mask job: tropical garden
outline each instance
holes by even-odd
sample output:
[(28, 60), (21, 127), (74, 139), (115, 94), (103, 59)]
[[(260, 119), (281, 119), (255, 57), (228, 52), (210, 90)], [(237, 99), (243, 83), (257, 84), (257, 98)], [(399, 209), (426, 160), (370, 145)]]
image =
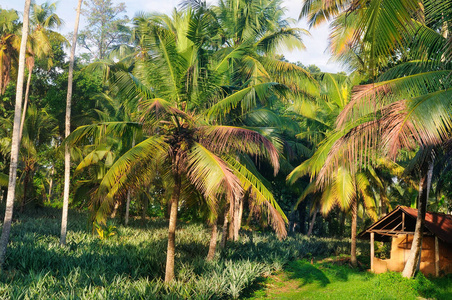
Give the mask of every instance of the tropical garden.
[[(426, 0), (306, 0), (300, 1), (300, 18), (307, 18), (310, 28), (298, 28), (296, 21), (286, 17), (282, 0), (222, 0), (212, 3), (199, 0), (184, 0), (169, 15), (139, 11), (129, 20), (124, 3), (116, 4), (109, 0), (79, 0), (73, 32), (64, 35), (61, 30), (64, 21), (57, 15), (57, 3), (25, 1), (24, 10), (0, 9), (0, 210), (3, 222), (0, 243), (0, 299), (262, 299), (269, 298), (292, 299), (451, 299), (452, 277), (430, 278), (417, 271), (426, 211), (452, 213), (451, 116), (452, 1)], [(400, 205), (419, 209), (416, 230), (409, 257), (402, 273), (370, 274), (369, 243), (358, 240), (356, 234)], [(330, 25), (328, 53), (348, 71), (337, 73), (322, 72), (317, 66), (287, 61), (282, 52), (304, 48), (309, 29), (323, 24)], [(387, 258), (389, 245), (377, 242), (377, 256)], [(86, 21), (79, 31), (80, 17)]]

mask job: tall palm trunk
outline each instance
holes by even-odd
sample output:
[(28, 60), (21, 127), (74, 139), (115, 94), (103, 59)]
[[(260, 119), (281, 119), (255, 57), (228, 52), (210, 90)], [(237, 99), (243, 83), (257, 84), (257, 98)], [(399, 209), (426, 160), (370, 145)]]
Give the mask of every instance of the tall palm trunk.
[(149, 200), (146, 195), (142, 195), (142, 201), (143, 207), (142, 207), (141, 224), (144, 225), (145, 225), (146, 218), (148, 210), (149, 204)]
[[(77, 8), (76, 15), (74, 30), (71, 49), (69, 69), (68, 78), (68, 86), (66, 107), (65, 126), (65, 137), (68, 137), (70, 133), (71, 104), (72, 94), (73, 70), (74, 66), (76, 44), (80, 17), (80, 13), (83, 0), (79, 0)], [(60, 245), (66, 245), (67, 227), (68, 206), (69, 200), (70, 174), (70, 151), (69, 146), (66, 142), (65, 147), (65, 157), (64, 155), (65, 162), (64, 185), (63, 203), (62, 218), (61, 228)]]
[(239, 237), (239, 233), (241, 226), (243, 213), (243, 209), (244, 203), (249, 201), (250, 190), (249, 190), (244, 193), (243, 197), (236, 197), (237, 200), (234, 212), (234, 241), (238, 241)]
[(24, 169), (25, 176), (24, 174), (23, 189), (23, 194), (22, 201), (20, 207), (20, 212), (22, 213), (24, 210), (27, 198), (27, 194), (29, 179), (30, 179), (31, 167), (26, 164), (26, 165)]
[(21, 140), (23, 134), (23, 130), (26, 116), (27, 106), (28, 106), (29, 92), (31, 80), (31, 77), (33, 68), (30, 64), (28, 67), (29, 70), (28, 75), (26, 88), (25, 95), (24, 104), (22, 112), (22, 116), (20, 126), (19, 140)]
[(351, 234), (351, 263), (353, 267), (357, 267), (357, 261), (356, 246), (357, 226), (358, 206), (357, 199), (354, 199), (352, 205), (352, 213)]
[(24, 7), (23, 22), (22, 35), (19, 56), (18, 78), (17, 79), (15, 109), (12, 138), (11, 155), (8, 189), (5, 214), (1, 237), (0, 240), (0, 268), (4, 266), (7, 244), (8, 244), (11, 227), (15, 194), (17, 170), (17, 164), (18, 164), (20, 140), (19, 138), (20, 122), (22, 106), (23, 89), (25, 68), (25, 61), (26, 47), (29, 30), (29, 15), (31, 0), (26, 0)]
[(48, 195), (48, 202), (51, 202), (52, 195), (53, 189), (53, 178), (55, 170), (55, 168), (56, 167), (52, 166), (52, 170), (50, 176), (49, 188)]
[(119, 205), (120, 205), (120, 201), (118, 200), (116, 201), (115, 202), (112, 213), (111, 212), (110, 218), (114, 219), (115, 218), (118, 211)]
[(165, 282), (170, 282), (174, 279), (175, 275), (174, 269), (175, 261), (175, 237), (177, 217), (178, 204), (180, 195), (181, 187), (181, 177), (177, 170), (174, 176), (174, 189), (171, 197), (170, 204), (170, 214), (168, 236), (168, 240), (167, 255), (165, 277)]
[[(127, 191), (126, 204), (125, 217), (124, 222), (125, 226), (127, 226), (129, 221), (129, 214), (131, 198), (131, 194), (130, 189)], [(132, 143), (132, 149), (135, 145), (135, 139), (133, 136)]]
[(217, 224), (217, 218), (214, 218), (216, 219), (212, 222), (211, 229), (211, 237), (210, 241), (208, 254), (207, 256), (207, 260), (209, 261), (213, 260), (213, 259), (215, 255), (217, 240), (218, 235)]
[(308, 238), (312, 234), (315, 222), (317, 213), (318, 213), (318, 212), (317, 208), (314, 212), (309, 228), (307, 234)]
[(232, 201), (230, 201), (229, 211), (228, 218), (229, 216), (228, 233), (228, 239), (230, 240), (234, 240), (235, 222), (235, 212), (236, 202), (234, 197)]
[(229, 209), (225, 208), (224, 217), (224, 221), (222, 231), (222, 236), (220, 244), (220, 248), (223, 249), (225, 248), (227, 239), (228, 239), (227, 230), (228, 232), (228, 224), (229, 220), (228, 217)]
[(433, 172), (433, 158), (427, 164), (426, 171), (424, 167), (421, 173), (423, 173), (420, 181), (418, 201), (418, 213), (415, 227), (415, 231), (409, 255), (403, 271), (402, 276), (409, 278), (414, 276), (418, 267), (421, 257), (423, 235), (426, 211), (429, 194)]
[(239, 232), (241, 225), (241, 213), (240, 215), (241, 208), (243, 204), (243, 198), (241, 197), (234, 197), (235, 201), (234, 209), (233, 214), (233, 239), (234, 241), (238, 241), (239, 237)]
[(127, 226), (129, 221), (129, 212), (130, 208), (131, 194), (130, 190), (128, 190), (127, 193), (126, 199), (126, 203), (124, 225)]
[(299, 231), (301, 234), (305, 234), (306, 232), (305, 224), (306, 220), (306, 205), (307, 205), (306, 201), (300, 201), (302, 202), (298, 205), (297, 212), (298, 210), (299, 226)]

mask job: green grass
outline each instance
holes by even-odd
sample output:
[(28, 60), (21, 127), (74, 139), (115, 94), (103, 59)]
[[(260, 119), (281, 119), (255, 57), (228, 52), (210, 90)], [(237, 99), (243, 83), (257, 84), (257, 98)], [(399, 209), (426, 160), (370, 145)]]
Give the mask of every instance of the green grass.
[(452, 299), (452, 278), (427, 279), (421, 274), (413, 280), (405, 279), (398, 273), (372, 274), (368, 272), (352, 268), (348, 265), (347, 260), (340, 259), (335, 262), (329, 261), (323, 261), (311, 264), (311, 262), (304, 260), (298, 260), (289, 263), (282, 272), (269, 277), (260, 284), (260, 288), (256, 290), (250, 299), (375, 299), (402, 299), (406, 300), (423, 298), (434, 299)]

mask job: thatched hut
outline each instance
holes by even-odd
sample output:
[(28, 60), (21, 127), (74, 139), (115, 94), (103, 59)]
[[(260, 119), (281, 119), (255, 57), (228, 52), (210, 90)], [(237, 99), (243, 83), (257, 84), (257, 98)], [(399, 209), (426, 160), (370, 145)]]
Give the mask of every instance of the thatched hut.
[[(373, 224), (358, 235), (359, 238), (370, 239), (371, 251), (371, 270), (376, 273), (382, 273), (388, 271), (402, 272), (410, 251), (415, 229), (416, 221), (418, 210), (402, 206), (399, 206), (390, 213)], [(452, 273), (452, 215), (427, 212), (425, 218), (424, 234), (422, 246), (421, 259), (419, 269), (423, 274), (437, 276)], [(380, 259), (375, 257), (374, 245), (374, 241), (378, 241), (391, 242), (391, 250), (389, 259)]]

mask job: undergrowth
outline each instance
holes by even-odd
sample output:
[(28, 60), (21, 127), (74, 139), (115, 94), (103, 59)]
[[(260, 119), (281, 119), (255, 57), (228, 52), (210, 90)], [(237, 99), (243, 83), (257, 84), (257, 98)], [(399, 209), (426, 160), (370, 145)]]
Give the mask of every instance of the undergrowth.
[[(68, 243), (66, 247), (59, 247), (60, 210), (45, 209), (31, 216), (23, 215), (18, 217), (13, 224), (5, 268), (0, 278), (0, 299), (204, 299), (236, 299), (260, 277), (282, 269), (288, 262), (296, 259), (348, 254), (350, 245), (349, 241), (322, 238), (290, 237), (281, 242), (272, 234), (265, 234), (250, 233), (243, 236), (239, 242), (232, 243), (211, 262), (205, 260), (208, 251), (209, 233), (203, 224), (179, 223), (176, 238), (176, 280), (170, 285), (163, 283), (167, 241), (167, 221), (160, 219), (154, 220), (143, 226), (134, 223), (129, 227), (117, 226), (115, 235), (107, 239), (100, 239), (88, 229), (87, 216), (83, 214), (72, 212), (69, 217)], [(359, 244), (359, 251), (369, 248), (367, 243)]]

